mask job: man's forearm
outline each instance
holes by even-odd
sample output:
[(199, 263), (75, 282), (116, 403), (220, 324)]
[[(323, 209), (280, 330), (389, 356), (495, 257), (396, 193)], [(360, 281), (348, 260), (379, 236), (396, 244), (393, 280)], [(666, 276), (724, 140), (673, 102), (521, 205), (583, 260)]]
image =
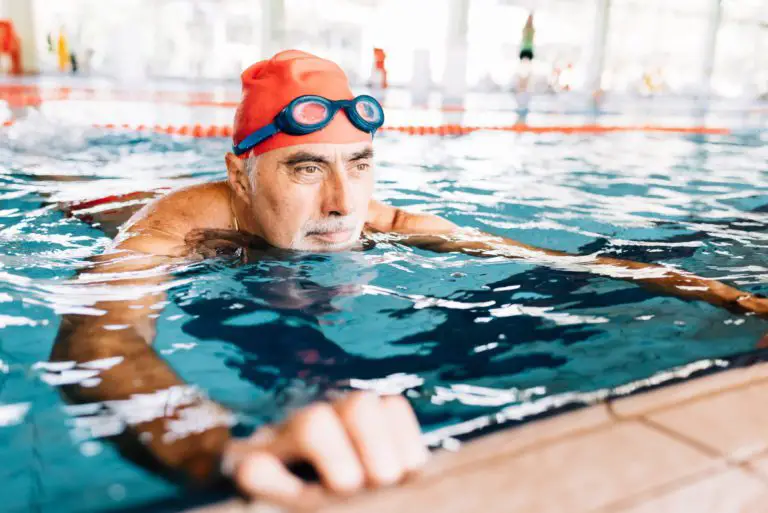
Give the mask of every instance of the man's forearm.
[(575, 255), (564, 252), (539, 248), (506, 238), (473, 231), (456, 230), (449, 235), (419, 235), (409, 236), (404, 242), (409, 245), (437, 252), (460, 252), (471, 255), (488, 257), (499, 256), (524, 259), (554, 268), (579, 272), (588, 272), (636, 283), (655, 291), (688, 299), (702, 300), (714, 305), (740, 312), (754, 312), (760, 315), (768, 315), (768, 307), (763, 300), (753, 295), (712, 279), (708, 279), (659, 265), (636, 262), (609, 257), (590, 255)]
[[(51, 361), (69, 361), (81, 363), (110, 359), (119, 359), (117, 363), (101, 371), (97, 386), (66, 385), (62, 390), (69, 400), (78, 403), (110, 402), (125, 423), (127, 432), (122, 435), (132, 440), (130, 452), (134, 452), (138, 445), (148, 452), (165, 470), (200, 483), (217, 480), (219, 458), (229, 440), (230, 413), (185, 383), (154, 350), (138, 329), (131, 326), (116, 331), (104, 330), (100, 316), (70, 315), (64, 318), (51, 355)], [(146, 401), (136, 401), (140, 397), (161, 406), (148, 415), (131, 416), (132, 410), (146, 407)]]

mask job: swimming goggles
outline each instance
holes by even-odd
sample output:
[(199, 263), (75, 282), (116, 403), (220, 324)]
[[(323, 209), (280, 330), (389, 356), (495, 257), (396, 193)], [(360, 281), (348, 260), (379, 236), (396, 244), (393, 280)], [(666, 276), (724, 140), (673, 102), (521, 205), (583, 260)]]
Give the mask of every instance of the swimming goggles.
[(240, 156), (270, 137), (280, 132), (292, 135), (304, 135), (321, 130), (329, 124), (337, 112), (342, 109), (350, 121), (356, 128), (373, 135), (384, 124), (384, 114), (380, 103), (374, 98), (368, 95), (362, 95), (350, 100), (330, 100), (321, 96), (309, 95), (303, 95), (293, 100), (277, 114), (273, 122), (257, 130), (233, 147), (233, 154)]

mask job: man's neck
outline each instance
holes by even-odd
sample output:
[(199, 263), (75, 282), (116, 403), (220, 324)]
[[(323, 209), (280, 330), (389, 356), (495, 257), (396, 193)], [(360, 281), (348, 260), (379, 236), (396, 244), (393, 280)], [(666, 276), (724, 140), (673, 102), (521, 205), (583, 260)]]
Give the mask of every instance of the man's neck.
[(230, 195), (231, 229), (257, 236), (262, 237), (262, 232), (255, 221), (253, 215), (249, 215), (250, 211), (248, 205), (239, 198), (230, 189)]

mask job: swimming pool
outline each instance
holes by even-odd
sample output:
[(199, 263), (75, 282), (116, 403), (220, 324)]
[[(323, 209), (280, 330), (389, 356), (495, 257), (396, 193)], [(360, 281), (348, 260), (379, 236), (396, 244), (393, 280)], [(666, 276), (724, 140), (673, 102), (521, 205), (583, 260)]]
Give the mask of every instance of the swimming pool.
[[(350, 387), (408, 391), (425, 429), (437, 439), (487, 424), (466, 422), (506, 409), (504, 420), (524, 421), (553, 407), (580, 403), (592, 396), (690, 363), (699, 368), (724, 365), (729, 357), (751, 353), (768, 328), (765, 320), (733, 314), (703, 303), (662, 296), (623, 281), (499, 258), (484, 259), (412, 249), (380, 236), (372, 249), (335, 255), (277, 255), (245, 266), (226, 259), (194, 264), (176, 273), (165, 310), (159, 311), (156, 349), (183, 377), (235, 411), (243, 431), (333, 391)], [(504, 235), (534, 245), (584, 254), (598, 253), (647, 262), (663, 262), (758, 293), (768, 293), (768, 142), (764, 131), (737, 135), (694, 135), (623, 133), (599, 135), (478, 132), (458, 137), (416, 137), (389, 133), (377, 138), (379, 199), (413, 210), (443, 215), (456, 223)], [(41, 510), (71, 511), (137, 508), (146, 503), (183, 496), (179, 488), (123, 459), (106, 438), (123, 430), (126, 413), (113, 405), (66, 406), (57, 388), (68, 381), (98, 379), (98, 368), (67, 370), (47, 363), (61, 314), (87, 311), (101, 292), (70, 282), (78, 269), (110, 242), (101, 229), (61, 213), (60, 205), (139, 190), (160, 190), (223, 177), (222, 157), (229, 141), (80, 128), (36, 117), (0, 131), (0, 461), (0, 491), (8, 511)]]

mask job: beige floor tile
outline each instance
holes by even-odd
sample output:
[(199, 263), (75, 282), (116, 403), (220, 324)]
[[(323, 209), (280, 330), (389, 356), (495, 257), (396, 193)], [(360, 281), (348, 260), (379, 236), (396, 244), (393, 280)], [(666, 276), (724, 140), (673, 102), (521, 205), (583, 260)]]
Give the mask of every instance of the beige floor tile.
[[(617, 501), (707, 470), (720, 467), (722, 463), (639, 423), (627, 422), (541, 446), (514, 456), (496, 458), (443, 476), (439, 479), (421, 481), (352, 501), (325, 511), (332, 512), (401, 513), (430, 511), (448, 513), (482, 512), (487, 513), (523, 512), (527, 513), (562, 512), (576, 513), (606, 506)], [(516, 432), (512, 429), (507, 435), (514, 437)]]
[(760, 364), (745, 368), (733, 369), (725, 371), (709, 376), (693, 379), (678, 385), (665, 387), (649, 392), (639, 394), (629, 397), (612, 401), (611, 406), (614, 413), (622, 417), (633, 417), (668, 407), (674, 404), (687, 402), (695, 399), (699, 396), (712, 394), (725, 390), (768, 379), (768, 364)]
[(648, 419), (708, 447), (733, 460), (749, 459), (754, 455), (768, 449), (768, 408), (764, 407), (768, 399), (768, 383), (763, 383), (714, 395), (649, 415)]
[(434, 454), (432, 460), (423, 473), (423, 477), (433, 476), (501, 454), (511, 454), (539, 444), (566, 437), (570, 434), (578, 433), (604, 426), (613, 421), (604, 404), (595, 406), (529, 423), (517, 428), (508, 429), (482, 437), (462, 446), (458, 452), (442, 451)]
[[(677, 489), (639, 501), (631, 506), (611, 509), (611, 513), (746, 513), (746, 508), (750, 507), (759, 498), (768, 491), (763, 482), (740, 469), (730, 469), (694, 482)], [(761, 511), (765, 513), (768, 508), (767, 502)]]

